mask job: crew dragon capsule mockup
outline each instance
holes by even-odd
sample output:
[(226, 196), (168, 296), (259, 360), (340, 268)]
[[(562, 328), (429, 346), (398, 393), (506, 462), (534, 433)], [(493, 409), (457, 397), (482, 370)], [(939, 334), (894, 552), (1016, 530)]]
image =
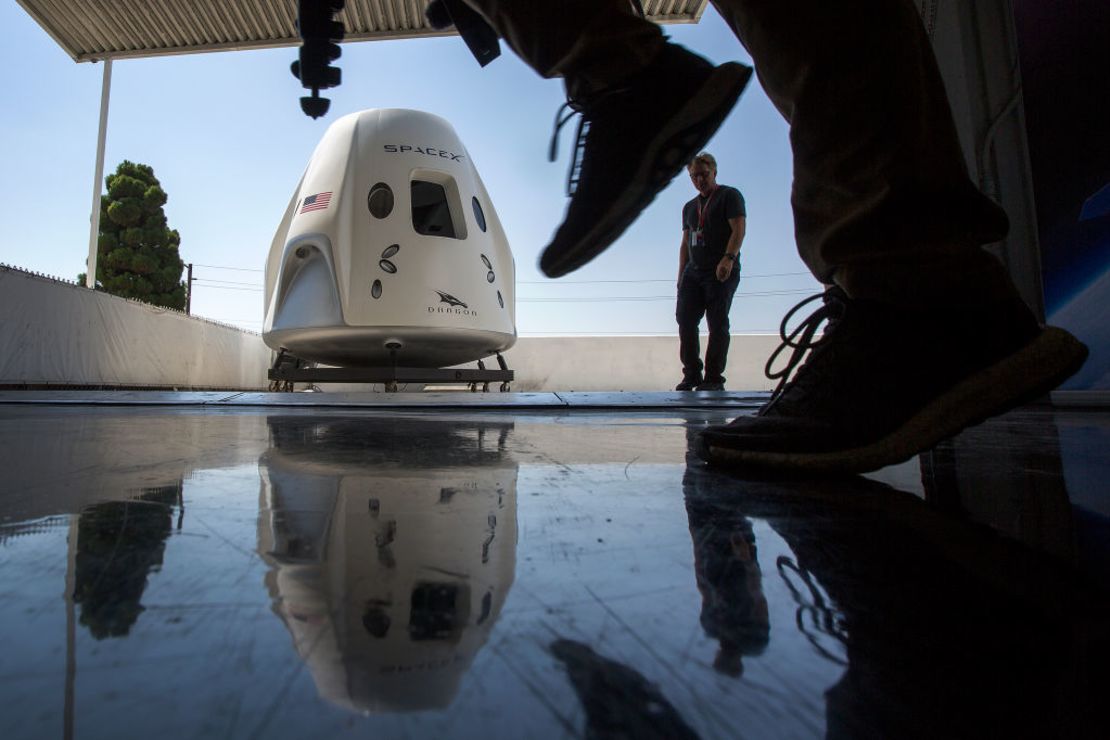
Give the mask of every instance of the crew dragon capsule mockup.
[(440, 117), (415, 110), (375, 109), (343, 116), (329, 127), (316, 149), (275, 235), (266, 265), (264, 341), (270, 347), (310, 361), (345, 367), (401, 366), (427, 368), (446, 367), (480, 359), (505, 350), (515, 343), (515, 265), (503, 229), (471, 158), (451, 125)]
[[(514, 424), (494, 421), (469, 422), (446, 419), (288, 416), (272, 415), (267, 418), (271, 446), (257, 462), (261, 481), (257, 547), (269, 569), (264, 578), (274, 613), (281, 619), (324, 700), (358, 712), (391, 712), (445, 709), (451, 705), (493, 630), (515, 579), (518, 464), (508, 448)], [(404, 443), (417, 437), (441, 452), (429, 463), (426, 448)]]

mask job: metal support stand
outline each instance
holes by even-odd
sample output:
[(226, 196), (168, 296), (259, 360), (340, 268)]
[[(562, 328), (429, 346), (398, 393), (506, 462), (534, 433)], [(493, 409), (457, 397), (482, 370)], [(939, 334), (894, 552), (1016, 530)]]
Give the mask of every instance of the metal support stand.
[(285, 376), (288, 374), (306, 370), (308, 365), (302, 360), (288, 353), (285, 349), (281, 349), (275, 358), (273, 365), (267, 374), (270, 381), (269, 390), (273, 392), (292, 392), (294, 388), (294, 380)]
[(508, 367), (506, 362), (500, 353), (496, 353), (497, 361), (501, 370), (508, 373), (509, 377), (502, 382), (500, 389), (501, 392), (508, 392), (510, 389), (509, 381), (513, 380), (513, 372)]
[(432, 384), (467, 384), (472, 392), (477, 392), (479, 384), (483, 392), (488, 392), (490, 383), (499, 382), (501, 392), (508, 392), (515, 375), (501, 355), (497, 352), (498, 370), (487, 369), (483, 361), (479, 361), (477, 369), (447, 369), (400, 367), (396, 365), (396, 352), (391, 353), (392, 362), (390, 367), (364, 368), (327, 368), (309, 367), (304, 361), (281, 350), (268, 373), (271, 391), (292, 391), (295, 383), (383, 383), (387, 392), (396, 392), (401, 384), (411, 383)]

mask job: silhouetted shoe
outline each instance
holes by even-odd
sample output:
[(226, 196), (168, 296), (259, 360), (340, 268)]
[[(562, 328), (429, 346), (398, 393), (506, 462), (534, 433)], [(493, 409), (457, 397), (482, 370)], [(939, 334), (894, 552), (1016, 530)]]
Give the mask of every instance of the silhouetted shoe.
[(552, 655), (564, 664), (568, 676), (586, 714), (586, 726), (582, 734), (589, 738), (666, 738), (670, 740), (698, 740), (698, 734), (686, 724), (682, 716), (660, 691), (658, 687), (633, 668), (601, 656), (586, 644), (568, 639), (556, 639), (549, 648)]
[(684, 378), (675, 388), (676, 391), (693, 391), (702, 381), (698, 378), (688, 379), (690, 378)]
[(571, 199), (563, 222), (541, 256), (540, 267), (548, 277), (559, 277), (587, 263), (611, 245), (654, 198), (703, 147), (720, 126), (751, 77), (751, 68), (733, 61), (716, 67), (682, 47), (668, 43), (646, 68), (623, 83), (579, 100), (570, 100), (558, 113), (549, 157), (554, 161), (559, 130), (576, 112), (581, 114), (567, 187)]
[[(795, 306), (784, 319), (780, 332), (783, 342), (767, 362), (767, 377), (781, 379), (770, 401), (754, 416), (738, 418), (726, 426), (709, 427), (698, 437), (697, 454), (710, 463), (743, 467), (782, 468), (814, 472), (865, 472), (908, 459), (969, 426), (1045, 394), (1077, 371), (1087, 357), (1087, 348), (1068, 332), (1052, 327), (1041, 328), (1024, 306), (993, 309), (993, 315), (976, 318), (974, 313), (942, 308), (920, 313), (848, 298), (839, 288), (832, 288)], [(788, 335), (785, 325), (802, 306), (820, 297), (824, 304)], [(770, 370), (778, 355), (788, 348), (794, 350), (783, 371)], [(815, 339), (819, 326), (828, 321), (823, 337)]]
[(696, 389), (698, 391), (722, 391), (725, 389), (723, 380), (709, 380), (707, 379), (698, 385)]

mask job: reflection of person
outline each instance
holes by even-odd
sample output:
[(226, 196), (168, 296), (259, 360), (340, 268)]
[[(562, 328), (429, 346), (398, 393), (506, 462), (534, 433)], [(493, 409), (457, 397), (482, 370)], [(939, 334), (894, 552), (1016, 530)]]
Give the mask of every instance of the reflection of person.
[[(1100, 737), (1106, 734), (1099, 688), (1107, 682), (1109, 639), (1105, 597), (1060, 562), (1004, 538), (985, 536), (978, 526), (941, 512), (912, 495), (860, 478), (742, 481), (722, 476), (716, 486), (717, 521), (747, 517), (761, 518), (784, 540), (791, 554), (778, 557), (779, 572), (797, 607), (792, 623), (811, 643), (816, 657), (846, 664), (844, 674), (825, 692), (827, 738), (961, 737)], [(712, 497), (713, 482), (701, 482), (702, 496)]]
[[(683, 367), (683, 377), (676, 390), (724, 390), (724, 374), (729, 344), (729, 311), (738, 284), (740, 269), (738, 258), (746, 227), (746, 208), (742, 194), (735, 188), (717, 183), (717, 166), (715, 157), (703, 151), (692, 160), (687, 169), (698, 195), (685, 204), (682, 213), (682, 236), (680, 244), (676, 312), (680, 339), (680, 357)], [(699, 324), (704, 315), (709, 333), (704, 366), (700, 356)]]
[(751, 522), (741, 514), (688, 496), (686, 502), (691, 536), (693, 541), (695, 574), (702, 597), (701, 624), (707, 635), (717, 640), (720, 646), (713, 667), (723, 674), (738, 677), (743, 673), (742, 656), (761, 654), (769, 641), (769, 619), (767, 602), (762, 590), (762, 576), (756, 553), (756, 544)]
[[(761, 654), (769, 642), (770, 626), (767, 600), (763, 592), (762, 579), (752, 524), (742, 510), (720, 495), (721, 477), (688, 454), (688, 464), (683, 476), (683, 490), (693, 548), (695, 577), (702, 600), (700, 621), (706, 635), (718, 641), (719, 648), (713, 664), (716, 671), (737, 678), (743, 674), (743, 657)], [(688, 440), (696, 434), (696, 427), (692, 425), (687, 428)]]
[[(715, 0), (715, 7), (751, 53), (767, 95), (790, 123), (794, 167), (793, 202), (797, 245), (803, 261), (827, 288), (822, 304), (788, 346), (798, 350), (792, 369), (811, 348), (807, 362), (760, 413), (705, 432), (700, 454), (716, 463), (862, 471), (905, 459), (983, 417), (996, 414), (1059, 384), (1081, 366), (1087, 350), (1065, 331), (1040, 328), (997, 259), (980, 246), (1001, 239), (1009, 229), (1005, 214), (971, 183), (937, 65), (916, 8), (910, 0), (780, 0)], [(571, 104), (586, 124), (572, 171), (577, 183), (563, 222), (541, 257), (540, 267), (553, 278), (574, 270), (607, 248), (715, 131), (747, 81), (744, 69), (734, 64), (715, 66), (664, 39), (658, 27), (634, 15), (627, 0), (566, 0), (556, 3), (467, 0), (540, 75), (564, 77)], [(812, 341), (823, 320), (829, 321), (820, 343)]]

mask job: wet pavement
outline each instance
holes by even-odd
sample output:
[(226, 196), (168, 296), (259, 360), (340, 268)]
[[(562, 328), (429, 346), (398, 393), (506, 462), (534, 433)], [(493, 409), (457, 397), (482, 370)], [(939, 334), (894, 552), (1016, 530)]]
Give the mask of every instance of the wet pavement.
[(1104, 687), (1110, 658), (1110, 419), (1104, 410), (1029, 407), (976, 427), (919, 459), (862, 478), (759, 478), (709, 469), (686, 453), (697, 429), (752, 409), (745, 400), (726, 408), (578, 407), (404, 408), (187, 404), (86, 405), (75, 396), (61, 405), (0, 403), (0, 737), (504, 737), (769, 738), (854, 737), (1105, 737)]

